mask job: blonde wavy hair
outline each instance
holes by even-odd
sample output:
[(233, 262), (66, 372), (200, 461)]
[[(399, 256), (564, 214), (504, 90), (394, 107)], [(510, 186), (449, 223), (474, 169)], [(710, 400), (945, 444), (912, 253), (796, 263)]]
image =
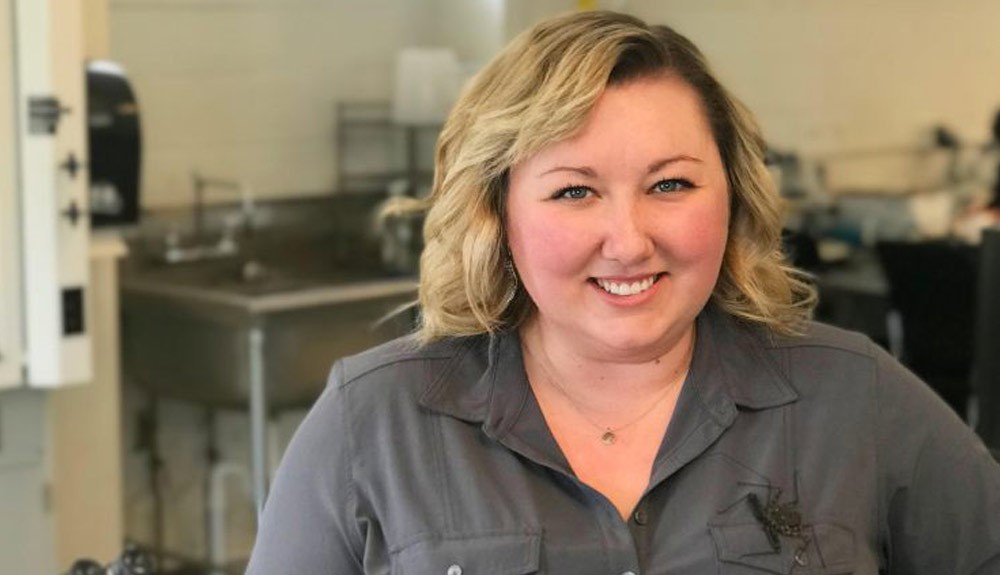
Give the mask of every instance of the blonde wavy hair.
[(782, 202), (763, 160), (766, 147), (753, 115), (715, 79), (703, 55), (693, 43), (667, 26), (651, 26), (632, 16), (594, 10), (549, 19), (518, 36), (467, 84), (447, 119), (437, 144), (433, 185), (427, 198), (389, 207), (389, 213), (425, 209), (424, 246), (420, 262), (418, 341), (427, 342), (448, 336), (465, 336), (516, 327), (536, 309), (510, 266), (504, 226), (508, 174), (511, 167), (550, 144), (569, 138), (583, 126), (597, 99), (607, 87), (650, 76), (676, 74), (698, 91), (725, 168), (730, 192), (729, 240), (712, 300), (731, 315), (791, 335), (810, 317), (817, 296), (806, 275), (789, 265), (781, 248)]

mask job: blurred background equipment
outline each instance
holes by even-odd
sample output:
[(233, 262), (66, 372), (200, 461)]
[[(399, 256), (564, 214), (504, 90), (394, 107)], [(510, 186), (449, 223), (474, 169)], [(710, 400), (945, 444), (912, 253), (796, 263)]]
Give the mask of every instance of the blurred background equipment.
[(124, 550), (119, 557), (107, 565), (103, 565), (91, 559), (81, 559), (75, 562), (64, 575), (167, 575), (162, 572), (156, 570), (156, 563), (152, 555), (143, 548), (131, 543), (127, 543)]

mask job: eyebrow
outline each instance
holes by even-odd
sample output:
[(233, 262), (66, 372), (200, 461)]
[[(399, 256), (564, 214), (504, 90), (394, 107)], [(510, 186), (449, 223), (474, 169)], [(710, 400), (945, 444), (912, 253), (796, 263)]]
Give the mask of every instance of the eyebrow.
[[(698, 163), (702, 163), (701, 159), (681, 153), (680, 155), (672, 156), (652, 162), (647, 168), (647, 173), (652, 173), (657, 171), (668, 165), (685, 161)], [(596, 173), (593, 169), (587, 166), (557, 166), (544, 171), (541, 176), (563, 171), (576, 173), (588, 177), (595, 177)]]
[(647, 169), (647, 173), (652, 173), (668, 165), (680, 162), (686, 162), (703, 163), (701, 159), (691, 156), (683, 154), (673, 156), (656, 161), (650, 164)]

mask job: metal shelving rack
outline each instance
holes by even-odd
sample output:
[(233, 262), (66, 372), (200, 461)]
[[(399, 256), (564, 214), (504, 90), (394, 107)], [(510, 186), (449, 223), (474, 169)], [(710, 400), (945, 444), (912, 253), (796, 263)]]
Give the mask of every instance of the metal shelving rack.
[(432, 159), (434, 142), (440, 129), (440, 125), (413, 126), (401, 125), (393, 121), (390, 102), (377, 100), (338, 101), (336, 105), (337, 183), (337, 192), (384, 192), (391, 182), (402, 179), (409, 181), (410, 193), (430, 184), (433, 176)]

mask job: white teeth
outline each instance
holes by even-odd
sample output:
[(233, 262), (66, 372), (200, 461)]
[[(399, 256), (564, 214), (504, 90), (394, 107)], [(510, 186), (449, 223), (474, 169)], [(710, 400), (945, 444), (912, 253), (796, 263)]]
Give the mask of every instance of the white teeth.
[(630, 283), (618, 283), (597, 278), (596, 282), (601, 288), (610, 293), (623, 296), (630, 295), (634, 295), (642, 292), (650, 288), (656, 280), (656, 275), (647, 278), (641, 281)]

